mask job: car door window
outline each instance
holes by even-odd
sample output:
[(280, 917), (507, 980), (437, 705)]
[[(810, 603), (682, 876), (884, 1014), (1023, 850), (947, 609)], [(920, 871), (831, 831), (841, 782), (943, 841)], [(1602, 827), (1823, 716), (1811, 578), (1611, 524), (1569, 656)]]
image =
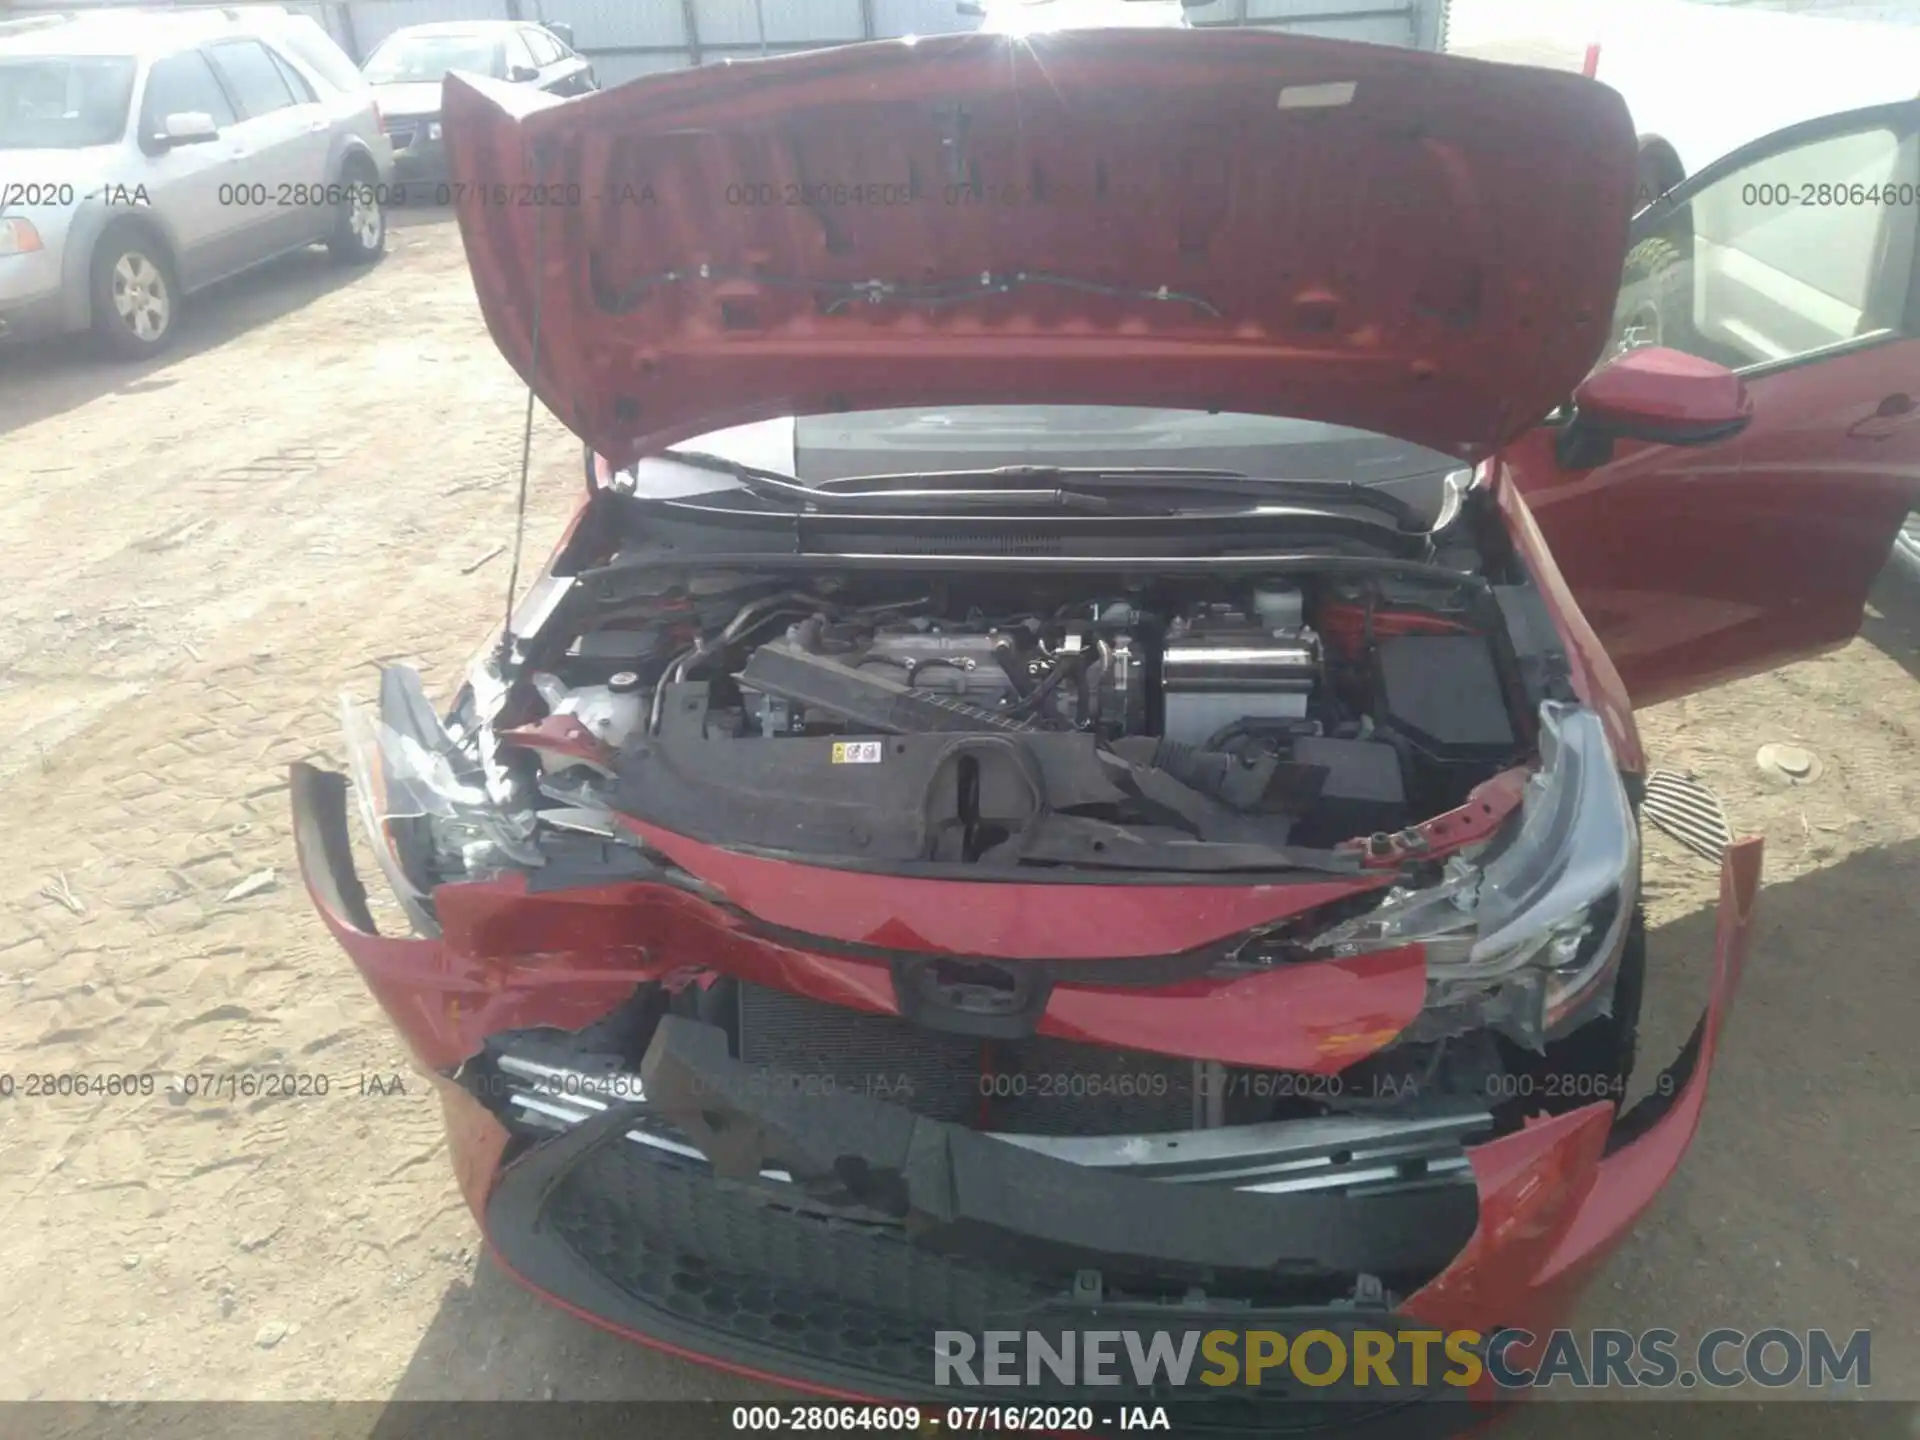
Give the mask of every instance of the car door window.
[(530, 50), (534, 65), (541, 69), (559, 62), (563, 56), (558, 41), (545, 32), (534, 29), (526, 29), (519, 32), (521, 38)]
[(149, 76), (142, 111), (142, 135), (152, 136), (162, 132), (167, 115), (183, 113), (204, 113), (211, 116), (216, 127), (224, 129), (236, 122), (236, 112), (207, 60), (199, 51), (190, 51), (155, 61)]
[(528, 69), (538, 69), (533, 56), (519, 32), (512, 32), (505, 39), (505, 58), (508, 74), (512, 75), (516, 67)]
[(226, 42), (210, 47), (209, 54), (222, 79), (233, 93), (241, 111), (247, 118), (256, 118), (294, 106), (296, 97), (281, 69), (263, 45), (255, 40)]
[(1920, 226), (1920, 144), (1908, 119), (1890, 114), (1851, 125), (1845, 116), (1784, 132), (1777, 145), (1763, 141), (1711, 168), (1637, 220), (1617, 308), (1614, 353), (1637, 344), (1661, 344), (1743, 371), (1789, 364), (1842, 347), (1873, 343), (1902, 332), (1912, 289), (1916, 233)]
[(293, 94), (295, 104), (317, 103), (318, 97), (313, 87), (292, 63), (269, 48), (268, 53), (272, 62)]

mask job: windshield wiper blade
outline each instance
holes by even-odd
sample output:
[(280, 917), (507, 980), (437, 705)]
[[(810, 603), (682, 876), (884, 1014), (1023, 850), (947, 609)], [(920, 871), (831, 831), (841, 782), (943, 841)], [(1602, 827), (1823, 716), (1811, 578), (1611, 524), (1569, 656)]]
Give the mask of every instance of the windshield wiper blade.
[[(666, 452), (664, 458), (731, 476), (750, 494), (787, 506), (831, 511), (937, 513), (943, 510), (1058, 509), (1100, 514), (1112, 513), (1117, 508), (1109, 498), (1059, 485), (1040, 488), (950, 488), (938, 487), (849, 492), (817, 489), (791, 477), (709, 453), (674, 449)], [(1127, 513), (1146, 514), (1170, 513), (1160, 507), (1128, 508)]]
[[(673, 449), (664, 458), (727, 475), (756, 497), (791, 507), (827, 511), (873, 513), (881, 511), (934, 514), (952, 510), (1043, 509), (1143, 516), (1171, 516), (1186, 507), (1142, 504), (1071, 484), (1079, 480), (1089, 487), (1147, 490), (1177, 485), (1185, 495), (1354, 504), (1386, 514), (1403, 533), (1424, 534), (1429, 526), (1419, 510), (1400, 496), (1363, 481), (1260, 477), (1233, 470), (1192, 467), (1087, 467), (1012, 465), (971, 470), (870, 474), (811, 486), (793, 477), (707, 452)], [(1010, 488), (1006, 482), (1028, 482), (1020, 488)]]
[(853, 496), (890, 493), (885, 487), (874, 491), (846, 489), (847, 485), (883, 487), (906, 482), (1010, 481), (1082, 482), (1103, 487), (1149, 489), (1175, 484), (1191, 494), (1227, 495), (1244, 499), (1276, 497), (1361, 505), (1389, 515), (1401, 530), (1423, 533), (1428, 527), (1419, 510), (1397, 494), (1360, 481), (1317, 478), (1258, 477), (1236, 470), (1194, 467), (1077, 467), (1038, 465), (1011, 465), (975, 470), (865, 475), (831, 483), (837, 488), (825, 493)]

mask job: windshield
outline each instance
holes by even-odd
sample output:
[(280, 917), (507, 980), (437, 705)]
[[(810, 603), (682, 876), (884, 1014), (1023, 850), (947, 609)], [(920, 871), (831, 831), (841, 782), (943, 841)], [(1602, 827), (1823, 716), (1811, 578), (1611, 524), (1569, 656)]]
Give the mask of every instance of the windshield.
[(125, 134), (137, 63), (131, 57), (34, 57), (30, 59), (0, 59), (0, 150), (54, 150), (77, 149), (114, 143)]
[[(875, 474), (922, 474), (1033, 466), (1224, 470), (1269, 479), (1349, 481), (1386, 488), (1424, 514), (1436, 514), (1446, 495), (1444, 477), (1461, 463), (1441, 453), (1367, 431), (1298, 418), (1134, 407), (1013, 405), (930, 407), (816, 415), (759, 422), (695, 437), (676, 449), (718, 455), (759, 469), (790, 474), (809, 486)], [(689, 479), (695, 489), (712, 481)], [(1009, 477), (1008, 486), (1031, 483)]]
[(504, 75), (503, 53), (499, 44), (477, 34), (395, 36), (380, 46), (366, 63), (363, 73), (372, 84), (439, 83), (451, 69), (500, 77)]
[(1447, 456), (1364, 431), (1298, 418), (1169, 409), (1099, 406), (958, 406), (804, 416), (793, 422), (794, 473), (810, 483), (865, 474), (1019, 465), (1210, 468), (1281, 478), (1384, 479), (1457, 467)]

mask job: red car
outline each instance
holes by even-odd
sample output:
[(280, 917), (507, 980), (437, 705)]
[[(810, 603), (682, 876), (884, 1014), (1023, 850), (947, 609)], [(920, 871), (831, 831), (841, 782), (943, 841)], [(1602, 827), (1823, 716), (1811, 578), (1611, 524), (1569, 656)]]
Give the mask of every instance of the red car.
[[(411, 670), (387, 669), (377, 712), (347, 710), (355, 777), (293, 768), (300, 857), (316, 907), (440, 1089), (462, 1187), (501, 1265), (552, 1302), (640, 1342), (826, 1395), (935, 1399), (932, 1332), (1124, 1324), (1552, 1326), (1673, 1172), (1692, 1135), (1754, 918), (1759, 843), (1726, 849), (1711, 1004), (1672, 1066), (1635, 1065), (1643, 965), (1636, 709), (1847, 641), (1920, 478), (1920, 105), (1838, 115), (1748, 147), (1633, 217), (1634, 129), (1618, 96), (1585, 78), (1361, 45), (1200, 30), (884, 42), (666, 76), (560, 105), (454, 76), (445, 107), (464, 237), (485, 319), (505, 356), (587, 445), (586, 498), (548, 565), (440, 718)], [(350, 854), (350, 794), (413, 934), (378, 932)]]

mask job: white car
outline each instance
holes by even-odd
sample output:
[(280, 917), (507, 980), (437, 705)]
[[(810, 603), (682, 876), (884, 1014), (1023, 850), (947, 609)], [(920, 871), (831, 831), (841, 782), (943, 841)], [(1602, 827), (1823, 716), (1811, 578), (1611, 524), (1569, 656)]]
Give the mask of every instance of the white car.
[[(1920, 24), (1865, 21), (1808, 13), (1776, 13), (1735, 3), (1703, 4), (1687, 0), (1451, 0), (1448, 51), (1480, 59), (1583, 71), (1618, 91), (1628, 103), (1638, 136), (1635, 208), (1649, 205), (1708, 163), (1756, 139), (1819, 123), (1822, 117), (1873, 105), (1896, 105), (1920, 95)], [(1910, 254), (1920, 159), (1881, 133), (1865, 132), (1810, 146), (1779, 166), (1764, 185), (1719, 189), (1685, 216), (1687, 235), (1651, 234), (1628, 259), (1618, 318), (1622, 343), (1703, 347), (1734, 366), (1762, 365), (1869, 337), (1888, 322), (1868, 282), (1885, 246)], [(1920, 581), (1920, 517), (1918, 512), (1896, 536), (1891, 558), (1908, 575)], [(1877, 428), (1897, 426), (1920, 414), (1904, 390), (1887, 397), (1896, 408), (1872, 421)]]
[(99, 14), (0, 22), (0, 342), (92, 329), (110, 354), (135, 359), (161, 351), (175, 336), (185, 296), (288, 251), (324, 241), (344, 263), (369, 264), (385, 252), (384, 202), (393, 156), (369, 86), (322, 28), (307, 17), (264, 6), (215, 12)]

